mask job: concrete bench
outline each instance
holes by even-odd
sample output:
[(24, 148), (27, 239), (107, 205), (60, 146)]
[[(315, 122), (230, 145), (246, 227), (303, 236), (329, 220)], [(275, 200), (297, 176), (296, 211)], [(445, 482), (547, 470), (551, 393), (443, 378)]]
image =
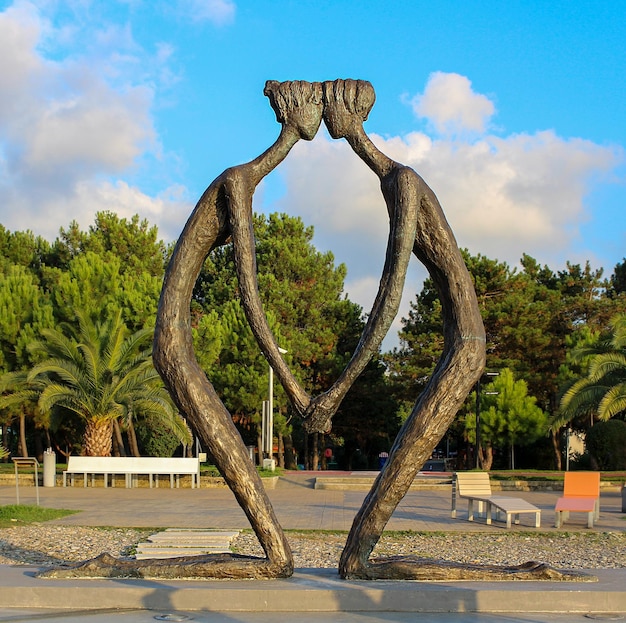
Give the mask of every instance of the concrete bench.
[(69, 456), (67, 468), (63, 473), (63, 487), (67, 486), (67, 476), (70, 475), (71, 485), (74, 486), (74, 476), (82, 473), (84, 481), (84, 488), (88, 483), (88, 476), (91, 475), (91, 485), (94, 486), (95, 474), (102, 474), (104, 478), (104, 486), (108, 487), (108, 477), (111, 476), (111, 485), (115, 487), (115, 475), (125, 475), (125, 485), (128, 489), (137, 484), (137, 475), (148, 475), (151, 489), (156, 478), (156, 486), (158, 487), (158, 475), (168, 475), (170, 479), (170, 487), (180, 487), (180, 475), (190, 475), (192, 488), (200, 486), (200, 463), (198, 458), (156, 457), (95, 457)]
[(474, 521), (474, 503), (477, 503), (479, 516), (484, 514), (488, 525), (492, 524), (492, 519), (498, 519), (501, 513), (505, 515), (506, 527), (510, 529), (512, 520), (519, 525), (519, 514), (535, 514), (535, 527), (540, 528), (541, 510), (523, 499), (492, 494), (489, 476), (487, 472), (456, 472), (453, 477), (451, 518), (456, 518), (457, 497), (468, 500), (468, 521)]
[(568, 519), (570, 512), (578, 512), (587, 513), (587, 527), (593, 528), (595, 519), (599, 518), (600, 505), (599, 501), (600, 491), (600, 472), (566, 472), (564, 476), (564, 495), (557, 500), (555, 508), (555, 527), (560, 528), (563, 522)]

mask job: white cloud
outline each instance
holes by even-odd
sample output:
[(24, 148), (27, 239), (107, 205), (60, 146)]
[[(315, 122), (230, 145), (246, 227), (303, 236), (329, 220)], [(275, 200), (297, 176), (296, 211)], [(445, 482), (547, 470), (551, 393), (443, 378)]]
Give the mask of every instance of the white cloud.
[[(516, 134), (502, 137), (484, 133), (476, 140), (443, 138), (435, 140), (420, 132), (394, 137), (370, 136), (375, 144), (390, 157), (415, 169), (435, 191), (461, 247), (516, 265), (524, 252), (554, 267), (563, 266), (565, 259), (572, 259), (571, 250), (589, 216), (586, 200), (598, 177), (610, 175), (623, 157), (621, 150), (598, 145), (586, 140), (561, 138), (552, 131), (541, 131), (533, 134)], [(315, 227), (315, 242), (320, 248), (333, 250), (337, 261), (348, 264), (346, 288), (351, 298), (368, 310), (374, 298), (383, 264), (388, 226), (387, 215), (377, 179), (343, 141), (333, 141), (322, 135), (310, 143), (297, 145), (279, 169), (285, 178), (286, 193), (278, 208), (300, 216)], [(442, 123), (459, 118), (465, 128), (479, 129), (481, 119), (486, 122), (489, 107), (483, 104), (484, 96), (472, 94), (468, 101), (476, 104), (474, 117), (455, 117), (452, 110), (438, 119)], [(413, 268), (407, 283), (401, 314), (406, 315), (409, 302), (420, 289), (424, 271)], [(457, 94), (459, 81), (455, 78), (447, 83)]]
[(620, 155), (615, 150), (580, 139), (562, 139), (550, 130), (533, 134), (513, 135), (503, 138), (487, 135), (474, 144), (442, 141), (433, 142), (429, 150), (416, 157), (411, 146), (414, 137), (407, 137), (407, 141), (389, 143), (378, 137), (376, 141), (390, 156), (415, 168), (436, 192), (461, 245), (516, 264), (523, 252), (554, 260), (566, 253), (581, 226), (588, 217), (585, 200), (597, 175), (607, 174), (617, 165)]
[[(58, 193), (48, 192), (41, 196), (41, 208), (36, 215), (27, 210), (16, 210), (11, 216), (11, 224), (9, 228), (17, 231), (30, 229), (49, 240), (53, 240), (58, 235), (60, 227), (67, 227), (73, 220), (77, 221), (82, 230), (86, 230), (94, 221), (96, 213), (102, 211), (113, 211), (122, 218), (130, 219), (133, 215), (138, 214), (149, 221), (151, 225), (158, 225), (160, 237), (167, 241), (175, 240), (193, 207), (192, 203), (186, 199), (184, 189), (175, 186), (166, 189), (156, 197), (149, 196), (136, 187), (119, 180), (115, 182), (106, 181), (100, 182), (94, 179), (84, 179)], [(16, 196), (12, 199), (15, 206), (19, 203), (20, 198)], [(6, 226), (6, 220), (2, 219), (2, 224)]]
[[(54, 29), (30, 3), (17, 3), (0, 14), (0, 123), (0, 222), (10, 229), (29, 229), (50, 239), (55, 237), (60, 227), (75, 219), (86, 228), (98, 210), (118, 210), (121, 216), (140, 215), (160, 224), (165, 237), (175, 237), (179, 232), (179, 222), (171, 232), (173, 214), (178, 212), (178, 204), (188, 212), (189, 202), (165, 190), (154, 198), (125, 181), (116, 181), (117, 176), (127, 176), (138, 170), (140, 159), (161, 157), (161, 152), (151, 114), (157, 80), (145, 75), (152, 67), (158, 76), (166, 75), (169, 83), (173, 78), (165, 71), (172, 49), (166, 46), (157, 46), (155, 59), (149, 58), (133, 41), (129, 29), (102, 24), (100, 30), (92, 34), (93, 46), (82, 55), (51, 61), (41, 51), (54, 36)], [(71, 37), (71, 28), (64, 27), (63, 38)]]
[(467, 77), (454, 73), (435, 72), (430, 76), (423, 94), (416, 95), (411, 102), (415, 114), (428, 119), (439, 134), (446, 135), (452, 135), (463, 134), (467, 132), (480, 133), (485, 131), (490, 119), (495, 112), (495, 105), (484, 95), (476, 93), (472, 90), (472, 83)]
[(236, 5), (230, 0), (180, 0), (181, 9), (184, 9), (192, 20), (197, 21), (209, 21), (219, 26), (232, 23), (235, 17)]

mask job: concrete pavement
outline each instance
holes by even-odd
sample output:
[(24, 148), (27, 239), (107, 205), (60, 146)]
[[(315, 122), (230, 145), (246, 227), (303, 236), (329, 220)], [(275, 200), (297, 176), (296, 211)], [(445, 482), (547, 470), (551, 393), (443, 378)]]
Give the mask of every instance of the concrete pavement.
[[(472, 613), (518, 612), (569, 613), (626, 613), (626, 569), (592, 571), (599, 581), (590, 583), (515, 582), (495, 583), (473, 582), (443, 583), (409, 582), (357, 582), (340, 580), (334, 571), (299, 568), (293, 578), (282, 580), (238, 581), (54, 580), (36, 579), (33, 568), (14, 566), (0, 567), (0, 608), (49, 608), (97, 610), (107, 608), (194, 612), (276, 612), (321, 613), (369, 612), (377, 617), (389, 612)], [(242, 529), (250, 526), (229, 489), (65, 488), (40, 488), (40, 504), (47, 507), (76, 509), (82, 512), (54, 521), (64, 525)], [(366, 492), (356, 491), (317, 490), (313, 488), (314, 473), (286, 474), (268, 494), (284, 529), (348, 530)], [(397, 509), (386, 528), (392, 530), (442, 531), (451, 532), (482, 531), (496, 535), (505, 529), (500, 522), (487, 527), (483, 522), (466, 522), (463, 506), (457, 519), (450, 519), (450, 489), (410, 491)], [(616, 491), (602, 491), (600, 518), (594, 531), (626, 531), (626, 520), (621, 511), (621, 495)], [(552, 490), (506, 494), (518, 495), (542, 509), (542, 532), (554, 531), (554, 506), (558, 493)], [(15, 487), (0, 487), (0, 504), (15, 504)], [(587, 530), (585, 517), (573, 517), (565, 526), (566, 531)], [(20, 488), (21, 503), (34, 503), (34, 489)], [(512, 530), (533, 531), (532, 522), (524, 518)]]
[[(39, 488), (40, 504), (47, 507), (80, 510), (78, 514), (59, 519), (53, 523), (69, 525), (131, 527), (189, 527), (229, 529), (249, 528), (249, 522), (228, 488), (177, 489), (163, 488), (85, 488), (77, 487)], [(316, 472), (289, 472), (279, 479), (275, 489), (268, 489), (268, 494), (280, 522), (284, 529), (349, 530), (367, 491), (314, 489)], [(409, 491), (396, 510), (386, 528), (390, 530), (435, 531), (500, 531), (504, 529), (502, 522), (487, 527), (482, 521), (466, 522), (466, 505), (459, 503), (458, 519), (450, 518), (451, 497), (450, 486), (440, 488)], [(601, 492), (601, 514), (597, 529), (601, 531), (626, 531), (626, 516), (621, 511), (621, 494), (615, 489)], [(541, 531), (554, 531), (554, 506), (559, 493), (555, 491), (506, 491), (503, 495), (520, 497), (542, 509)], [(563, 530), (587, 530), (585, 514), (573, 514)], [(16, 499), (15, 487), (0, 486), (0, 504), (14, 504)], [(20, 501), (24, 504), (36, 504), (34, 487), (20, 487)], [(533, 518), (522, 516), (520, 526), (513, 526), (512, 530), (534, 530)]]

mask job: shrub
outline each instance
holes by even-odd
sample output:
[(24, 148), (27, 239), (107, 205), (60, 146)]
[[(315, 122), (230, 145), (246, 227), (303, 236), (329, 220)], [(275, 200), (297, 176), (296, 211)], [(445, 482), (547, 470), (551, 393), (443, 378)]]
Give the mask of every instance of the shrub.
[(141, 420), (136, 424), (135, 429), (140, 450), (144, 454), (148, 456), (163, 457), (171, 457), (180, 445), (180, 441), (169, 428), (155, 418), (147, 420)]
[(626, 422), (620, 420), (613, 419), (606, 421), (597, 423), (589, 429), (586, 439), (587, 449), (589, 453), (595, 460), (599, 469), (609, 471), (626, 469)]

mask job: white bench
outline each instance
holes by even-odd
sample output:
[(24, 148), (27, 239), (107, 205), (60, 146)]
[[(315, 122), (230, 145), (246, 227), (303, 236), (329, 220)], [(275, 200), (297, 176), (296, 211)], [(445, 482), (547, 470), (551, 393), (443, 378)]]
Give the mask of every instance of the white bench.
[(468, 499), (468, 521), (474, 521), (474, 502), (478, 502), (478, 515), (484, 514), (488, 525), (492, 524), (492, 519), (502, 513), (506, 514), (506, 527), (510, 529), (513, 516), (515, 524), (519, 524), (519, 515), (524, 513), (535, 514), (535, 528), (540, 528), (540, 509), (526, 501), (519, 498), (492, 494), (489, 476), (487, 472), (456, 472), (453, 479), (452, 492), (452, 504), (451, 517), (456, 518), (457, 498)]
[(125, 475), (125, 485), (128, 489), (137, 484), (137, 475), (148, 475), (151, 489), (156, 476), (156, 484), (158, 488), (158, 475), (170, 475), (170, 487), (180, 487), (180, 475), (191, 475), (191, 484), (192, 488), (200, 486), (200, 463), (198, 458), (158, 457), (112, 457), (70, 456), (68, 460), (67, 468), (63, 473), (63, 487), (67, 486), (67, 475), (70, 475), (72, 487), (74, 483), (74, 475), (82, 473), (84, 480), (84, 487), (87, 487), (88, 478), (91, 474), (91, 485), (94, 486), (95, 474), (102, 474), (104, 478), (104, 486), (108, 487), (108, 477), (111, 476), (111, 485), (115, 487), (115, 475)]

